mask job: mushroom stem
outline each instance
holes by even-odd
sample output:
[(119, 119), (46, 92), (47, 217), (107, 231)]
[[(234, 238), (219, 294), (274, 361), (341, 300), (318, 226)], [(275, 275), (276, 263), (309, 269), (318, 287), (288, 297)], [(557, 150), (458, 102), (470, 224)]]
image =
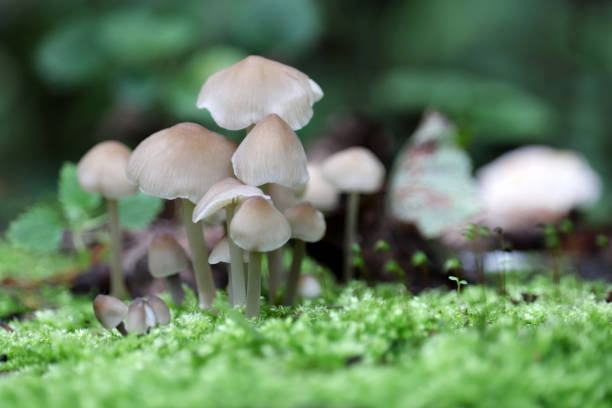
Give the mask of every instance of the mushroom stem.
[(184, 292), (182, 286), (181, 280), (179, 274), (175, 274), (167, 277), (166, 280), (167, 280), (168, 290), (170, 292), (173, 303), (178, 306), (182, 305), (184, 298)]
[(260, 312), (261, 279), (261, 253), (257, 252), (250, 252), (249, 257), (248, 288), (247, 286), (247, 298), (246, 317), (258, 317)]
[(301, 269), (302, 262), (305, 255), (305, 242), (301, 240), (296, 239), (294, 243), (292, 262), (284, 298), (284, 305), (292, 305), (296, 298), (297, 291)]
[(208, 256), (208, 249), (205, 242), (202, 227), (200, 222), (194, 224), (192, 221), (192, 215), (194, 208), (194, 204), (186, 199), (182, 199), (182, 211), (183, 223), (186, 230), (190, 248), (195, 275), (200, 308), (210, 308), (216, 295), (214, 283), (211, 270), (207, 260)]
[[(233, 305), (240, 306), (245, 304), (246, 293), (243, 266), (243, 258), (242, 249), (238, 247), (228, 235), (228, 240), (230, 251), (230, 259), (231, 263), (230, 270), (230, 277), (229, 281), (232, 289), (232, 293), (231, 300)], [(232, 203), (226, 207), (226, 228), (229, 235), (230, 224), (234, 214), (236, 204)]]
[(228, 295), (228, 301), (229, 305), (233, 307), (235, 305), (234, 302), (233, 292), (231, 271), (230, 269), (231, 265), (229, 266), (228, 267), (228, 275), (227, 273), (228, 279), (227, 289)]
[(352, 246), (356, 241), (356, 233), (358, 216), (359, 200), (359, 193), (355, 192), (350, 192), (348, 195), (345, 224), (344, 260), (343, 271), (343, 276), (345, 281), (348, 282), (352, 279), (353, 265), (352, 258), (353, 260)]
[(283, 267), (283, 250), (284, 246), (283, 246), (275, 250), (267, 253), (269, 274), (268, 295), (270, 302), (273, 302), (276, 296), (280, 283), (282, 275)]
[(111, 241), (110, 239), (111, 259), (111, 268), (110, 291), (111, 296), (119, 298), (126, 298), (127, 292), (124, 282), (122, 267), (122, 243), (121, 232), (119, 222), (119, 210), (118, 201), (115, 199), (107, 199), (107, 203)]

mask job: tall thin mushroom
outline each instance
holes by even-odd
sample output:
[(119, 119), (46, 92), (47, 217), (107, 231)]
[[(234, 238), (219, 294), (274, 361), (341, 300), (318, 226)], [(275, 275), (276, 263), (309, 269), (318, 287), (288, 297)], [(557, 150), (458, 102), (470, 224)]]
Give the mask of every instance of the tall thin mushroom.
[(236, 148), (235, 143), (221, 135), (210, 131), (195, 123), (182, 123), (160, 131), (143, 140), (133, 152), (128, 163), (127, 174), (129, 180), (147, 194), (171, 200), (178, 198), (182, 199), (182, 216), (188, 237), (195, 274), (200, 307), (207, 308), (211, 306), (216, 294), (211, 270), (207, 260), (208, 254), (201, 223), (192, 223), (192, 215), (195, 205), (214, 183), (232, 175), (231, 158)]
[(322, 172), (325, 177), (342, 192), (348, 193), (348, 200), (346, 213), (345, 228), (344, 256), (343, 275), (345, 281), (351, 280), (353, 268), (352, 261), (352, 246), (356, 241), (359, 201), (359, 194), (370, 194), (379, 191), (384, 182), (385, 168), (378, 158), (368, 149), (361, 147), (352, 147), (336, 153), (327, 158), (323, 163)]
[(247, 295), (247, 306), (246, 313), (249, 318), (259, 316), (261, 288), (261, 259), (262, 253), (269, 252), (282, 246), (290, 239), (291, 233), (290, 225), (282, 213), (275, 208), (270, 202), (261, 197), (254, 197), (245, 201), (236, 212), (230, 226), (230, 237), (238, 246), (249, 252), (249, 265)]
[(111, 288), (110, 292), (112, 296), (121, 298), (127, 295), (122, 269), (122, 247), (121, 232), (119, 222), (119, 210), (118, 199), (128, 195), (134, 194), (137, 190), (128, 180), (125, 174), (126, 168), (131, 151), (128, 147), (117, 141), (105, 141), (96, 145), (88, 151), (78, 163), (77, 172), (79, 183), (84, 190), (101, 194), (106, 198), (108, 211), (111, 240)]

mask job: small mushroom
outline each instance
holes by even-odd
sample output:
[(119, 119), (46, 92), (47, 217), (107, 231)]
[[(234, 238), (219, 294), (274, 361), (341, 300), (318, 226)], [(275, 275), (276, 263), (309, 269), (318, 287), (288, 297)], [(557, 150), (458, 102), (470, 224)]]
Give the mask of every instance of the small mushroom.
[(301, 274), (298, 285), (298, 294), (303, 298), (309, 298), (307, 299), (315, 298), (321, 296), (322, 290), (321, 285), (318, 279), (314, 275), (308, 274)]
[(173, 302), (178, 306), (182, 305), (184, 298), (184, 293), (181, 282), (180, 276), (180, 272), (188, 267), (189, 261), (184, 250), (171, 234), (165, 233), (159, 233), (152, 239), (148, 253), (148, 264), (151, 275), (156, 278), (166, 279), (168, 285), (168, 289), (172, 297)]
[(158, 296), (151, 296), (147, 298), (137, 298), (130, 304), (125, 321), (125, 328), (128, 333), (144, 334), (157, 325), (167, 325), (170, 321), (170, 313), (168, 308), (164, 302)]
[(114, 297), (105, 295), (97, 295), (93, 303), (94, 314), (100, 323), (108, 330), (111, 330), (116, 327), (123, 335), (127, 334), (123, 322), (128, 312), (128, 306), (122, 301)]
[(299, 129), (309, 122), (313, 114), (312, 105), (323, 97), (323, 93), (320, 87), (306, 75), (295, 68), (258, 56), (250, 56), (214, 74), (208, 78), (202, 87), (197, 100), (197, 108), (208, 109), (216, 123), (225, 129), (234, 130), (244, 129), (258, 122), (268, 115), (273, 113), (278, 115), (295, 130)]
[(291, 229), (288, 222), (281, 212), (276, 209), (270, 202), (261, 197), (254, 197), (245, 201), (236, 212), (230, 226), (230, 237), (238, 246), (249, 252), (249, 266), (247, 292), (247, 305), (246, 314), (250, 317), (255, 317), (259, 315), (261, 287), (261, 254), (279, 248), (289, 240), (291, 235)]
[(302, 145), (298, 137), (282, 118), (275, 114), (270, 114), (257, 123), (238, 147), (232, 158), (232, 164), (236, 177), (247, 185), (260, 186), (269, 183), (276, 183), (291, 188), (302, 188), (308, 181), (307, 159)]
[(378, 158), (368, 149), (361, 147), (352, 147), (336, 153), (327, 158), (323, 163), (322, 172), (325, 177), (342, 192), (348, 193), (348, 199), (345, 226), (345, 235), (343, 276), (346, 281), (352, 280), (352, 246), (356, 241), (356, 235), (358, 216), (359, 194), (366, 194), (378, 192), (384, 183), (385, 168)]
[(216, 295), (211, 269), (207, 261), (208, 251), (204, 238), (201, 224), (191, 222), (194, 205), (208, 190), (216, 182), (233, 175), (230, 159), (236, 147), (234, 142), (195, 123), (181, 123), (151, 135), (140, 143), (131, 155), (127, 168), (127, 176), (130, 181), (138, 186), (143, 193), (170, 200), (182, 197), (182, 217), (187, 232), (196, 279), (200, 308), (210, 307)]
[(298, 284), (301, 271), (301, 266), (305, 253), (305, 242), (316, 242), (323, 238), (326, 228), (325, 220), (321, 212), (315, 209), (311, 203), (300, 203), (283, 212), (289, 223), (292, 231), (291, 236), (294, 240), (294, 246), (292, 263), (285, 293), (284, 302), (287, 306), (294, 303), (296, 294), (298, 289)]
[[(237, 205), (248, 198), (258, 196), (270, 199), (259, 188), (252, 186), (245, 185), (236, 179), (230, 177), (215, 183), (201, 199), (196, 206), (192, 215), (192, 219), (194, 223), (212, 217), (216, 214), (225, 209), (226, 213), (226, 230), (229, 231), (229, 226), (232, 220)], [(242, 259), (242, 250), (232, 241), (228, 239), (228, 243), (232, 261), (230, 270), (231, 294), (230, 298), (232, 305), (241, 305), (245, 303), (246, 295), (246, 287), (244, 279), (244, 272)]]
[(119, 298), (126, 296), (127, 292), (124, 282), (122, 267), (122, 254), (121, 233), (119, 223), (119, 214), (118, 199), (128, 195), (134, 194), (137, 190), (127, 179), (125, 173), (127, 164), (131, 151), (128, 147), (117, 141), (105, 141), (96, 145), (86, 153), (78, 163), (77, 172), (79, 183), (84, 190), (101, 194), (106, 198), (107, 202), (111, 240), (111, 294)]
[(318, 210), (325, 212), (334, 210), (338, 205), (340, 194), (339, 190), (323, 176), (322, 167), (320, 163), (308, 163), (308, 171), (310, 178), (306, 186), (302, 199), (305, 201), (311, 202)]

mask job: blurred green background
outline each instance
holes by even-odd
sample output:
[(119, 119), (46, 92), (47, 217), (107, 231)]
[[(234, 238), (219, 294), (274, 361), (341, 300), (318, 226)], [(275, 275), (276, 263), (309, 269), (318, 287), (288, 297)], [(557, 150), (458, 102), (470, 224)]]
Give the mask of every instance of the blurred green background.
[(601, 203), (588, 214), (592, 221), (612, 221), (612, 139), (612, 1), (515, 0), (431, 0), (427, 1), (303, 0), (163, 1), (1, 0), (0, 9), (0, 228), (26, 207), (48, 196), (55, 190), (58, 170), (64, 160), (76, 161), (92, 144), (105, 139), (119, 139), (132, 146), (154, 131), (181, 121), (195, 121), (220, 132), (206, 111), (196, 110), (195, 103), (199, 88), (208, 75), (250, 54), (259, 54), (295, 66), (313, 78), (325, 92), (324, 100), (316, 104), (314, 120), (299, 133), (307, 144), (317, 137), (334, 117), (356, 111), (370, 115), (392, 130), (398, 146), (409, 136), (425, 107), (437, 107), (460, 126), (463, 142), (478, 166), (504, 151), (526, 143), (540, 143), (582, 151), (605, 180), (606, 191)]

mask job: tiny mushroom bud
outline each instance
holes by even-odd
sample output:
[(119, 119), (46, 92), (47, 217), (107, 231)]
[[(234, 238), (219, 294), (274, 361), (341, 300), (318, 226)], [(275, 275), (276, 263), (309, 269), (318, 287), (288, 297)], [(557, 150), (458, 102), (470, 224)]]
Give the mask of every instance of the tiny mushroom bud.
[(192, 216), (194, 205), (207, 191), (213, 184), (233, 174), (230, 159), (236, 148), (235, 143), (221, 135), (210, 131), (199, 125), (192, 123), (182, 123), (160, 131), (150, 136), (139, 144), (132, 154), (128, 163), (127, 172), (128, 179), (147, 194), (167, 199), (183, 198), (182, 207), (183, 222), (187, 231), (196, 278), (200, 307), (210, 307), (216, 294), (210, 266), (207, 261), (207, 249), (201, 225), (192, 223)]
[(299, 188), (304, 186), (308, 180), (307, 159), (302, 145), (298, 137), (288, 125), (277, 114), (271, 114), (262, 119), (246, 136), (232, 157), (232, 164), (236, 177), (248, 185), (259, 186), (268, 183), (275, 183), (292, 188)]
[(247, 316), (252, 317), (259, 315), (259, 299), (261, 292), (261, 253), (272, 251), (282, 246), (290, 239), (291, 229), (287, 219), (268, 201), (261, 197), (254, 197), (245, 201), (236, 212), (230, 225), (230, 238), (241, 248), (250, 252), (247, 294)]
[(292, 234), (292, 238), (295, 240), (294, 245), (293, 258), (286, 289), (284, 303), (290, 306), (294, 301), (297, 293), (302, 261), (305, 255), (305, 242), (315, 242), (320, 240), (324, 236), (326, 228), (325, 220), (321, 212), (315, 209), (311, 203), (304, 202), (297, 205), (285, 211), (284, 213), (291, 226)]
[(128, 147), (117, 141), (106, 141), (98, 144), (88, 151), (79, 162), (77, 168), (77, 177), (82, 188), (87, 191), (102, 194), (107, 200), (108, 211), (111, 236), (111, 294), (118, 297), (125, 297), (126, 291), (123, 279), (121, 253), (122, 248), (119, 221), (118, 199), (136, 192), (137, 188), (130, 183), (126, 177), (126, 168), (131, 151)]
[(171, 318), (169, 309), (163, 300), (155, 295), (152, 295), (147, 298), (147, 302), (153, 310), (156, 320), (157, 324), (161, 325), (165, 325), (169, 324)]
[(163, 300), (156, 296), (151, 296), (148, 298), (138, 298), (133, 301), (128, 310), (125, 323), (125, 327), (128, 333), (144, 334), (150, 329), (159, 324), (164, 325), (170, 323), (170, 312)]
[(98, 320), (106, 329), (111, 330), (116, 327), (124, 334), (122, 322), (125, 318), (128, 312), (128, 307), (124, 302), (114, 297), (105, 295), (97, 295), (93, 303), (94, 314)]
[(320, 284), (318, 279), (314, 275), (308, 274), (302, 274), (299, 279), (298, 290), (300, 296), (304, 298), (315, 298), (320, 296), (322, 292), (321, 284)]
[(238, 130), (246, 128), (273, 113), (279, 115), (296, 131), (307, 124), (313, 115), (312, 105), (323, 97), (323, 93), (320, 87), (306, 75), (295, 68), (258, 56), (250, 56), (233, 65), (210, 76), (204, 84), (198, 97), (197, 107), (208, 109), (216, 123), (225, 129)]
[(184, 250), (171, 234), (164, 233), (159, 233), (152, 240), (149, 248), (148, 257), (148, 264), (151, 275), (156, 278), (166, 279), (170, 293), (175, 304), (180, 306), (184, 300), (184, 295), (179, 274), (188, 267), (189, 261)]
[(345, 226), (344, 261), (343, 274), (346, 281), (352, 279), (352, 254), (351, 247), (356, 241), (356, 230), (358, 217), (359, 193), (374, 193), (380, 190), (384, 182), (385, 168), (378, 158), (368, 149), (361, 147), (352, 147), (334, 154), (326, 159), (323, 163), (322, 171), (324, 176), (341, 191), (349, 194), (347, 206)]

